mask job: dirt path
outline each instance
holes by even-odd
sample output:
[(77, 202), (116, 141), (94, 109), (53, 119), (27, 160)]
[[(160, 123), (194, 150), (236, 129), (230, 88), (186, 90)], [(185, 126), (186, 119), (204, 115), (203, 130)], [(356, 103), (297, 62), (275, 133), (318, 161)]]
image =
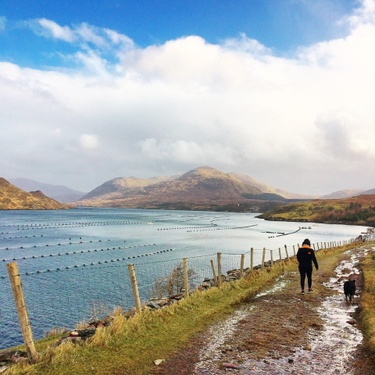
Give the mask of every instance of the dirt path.
[(204, 335), (191, 341), (190, 345), (155, 369), (155, 374), (174, 375), (202, 375), (237, 374), (245, 375), (256, 374), (280, 375), (285, 374), (322, 374), (371, 375), (375, 374), (374, 367), (362, 347), (362, 334), (357, 327), (356, 318), (359, 296), (357, 296), (352, 304), (346, 302), (342, 292), (342, 285), (349, 275), (355, 276), (357, 283), (357, 291), (361, 289), (362, 279), (357, 263), (366, 250), (362, 248), (347, 252), (333, 274), (324, 271), (327, 260), (323, 259), (320, 265), (320, 271), (314, 274), (313, 292), (303, 295), (299, 294), (299, 276), (297, 272), (289, 272), (279, 279), (273, 287), (258, 295), (248, 304), (240, 308), (226, 320), (214, 326)]

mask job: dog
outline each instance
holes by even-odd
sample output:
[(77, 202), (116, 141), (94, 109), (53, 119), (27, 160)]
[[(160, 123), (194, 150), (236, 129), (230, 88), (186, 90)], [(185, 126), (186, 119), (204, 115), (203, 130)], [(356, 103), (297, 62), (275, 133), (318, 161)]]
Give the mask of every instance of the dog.
[(347, 301), (352, 302), (352, 300), (356, 291), (356, 281), (354, 280), (349, 280), (344, 282), (344, 292), (346, 300)]

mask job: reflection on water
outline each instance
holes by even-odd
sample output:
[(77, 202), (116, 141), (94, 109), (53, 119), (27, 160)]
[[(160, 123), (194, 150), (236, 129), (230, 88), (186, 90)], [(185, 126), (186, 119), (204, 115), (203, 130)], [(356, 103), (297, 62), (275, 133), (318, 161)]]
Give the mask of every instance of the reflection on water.
[[(16, 261), (19, 267), (32, 326), (35, 338), (40, 338), (53, 327), (73, 327), (75, 323), (89, 317), (94, 310), (106, 314), (116, 306), (133, 307), (133, 303), (127, 267), (129, 263), (134, 263), (142, 299), (149, 299), (154, 280), (169, 273), (184, 258), (188, 258), (188, 264), (198, 275), (199, 281), (206, 277), (212, 277), (210, 263), (220, 251), (223, 255), (223, 272), (231, 268), (239, 268), (239, 256), (246, 253), (245, 265), (249, 265), (249, 249), (254, 248), (254, 264), (261, 263), (261, 248), (267, 248), (266, 260), (270, 259), (272, 249), (274, 259), (279, 258), (278, 248), (297, 246), (307, 236), (315, 245), (353, 239), (368, 228), (352, 226), (305, 223), (270, 222), (255, 218), (256, 214), (150, 210), (104, 209), (73, 209), (58, 211), (1, 211), (0, 217), (0, 349), (22, 342), (6, 267), (7, 263)], [(291, 249), (288, 255), (294, 255)]]

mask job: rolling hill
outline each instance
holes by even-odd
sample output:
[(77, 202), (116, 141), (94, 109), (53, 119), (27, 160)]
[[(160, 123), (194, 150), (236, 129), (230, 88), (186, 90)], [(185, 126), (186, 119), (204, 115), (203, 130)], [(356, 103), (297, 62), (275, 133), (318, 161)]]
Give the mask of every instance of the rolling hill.
[(117, 178), (106, 182), (75, 203), (80, 206), (113, 207), (142, 208), (177, 209), (210, 210), (251, 211), (260, 211), (286, 202), (290, 198), (302, 199), (307, 197), (299, 197), (287, 192), (283, 192), (258, 182), (249, 176), (232, 173), (225, 173), (210, 167), (199, 167), (179, 176), (148, 179), (139, 179), (131, 177)]
[(375, 227), (375, 195), (365, 194), (349, 198), (339, 199), (323, 199), (313, 200), (306, 202), (301, 202), (280, 206), (270, 211), (263, 213), (259, 217), (268, 220), (293, 221), (332, 223), (348, 224), (353, 225), (365, 225)]
[(30, 179), (22, 178), (17, 178), (13, 179), (9, 179), (9, 182), (19, 188), (27, 192), (40, 190), (47, 196), (58, 201), (62, 203), (67, 203), (78, 200), (83, 197), (86, 193), (71, 189), (65, 186), (42, 183)]
[(0, 210), (41, 210), (64, 209), (69, 207), (54, 200), (46, 196), (40, 191), (26, 192), (19, 188), (13, 185), (8, 181), (0, 177)]

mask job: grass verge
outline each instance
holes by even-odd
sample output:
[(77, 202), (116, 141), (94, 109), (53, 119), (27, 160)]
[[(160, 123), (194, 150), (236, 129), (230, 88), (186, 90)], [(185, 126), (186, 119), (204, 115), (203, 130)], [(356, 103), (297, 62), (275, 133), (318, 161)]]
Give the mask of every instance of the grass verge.
[[(222, 288), (213, 288), (203, 292), (195, 292), (189, 297), (169, 307), (155, 311), (145, 311), (128, 320), (121, 314), (117, 314), (111, 326), (99, 329), (93, 338), (81, 344), (66, 344), (56, 347), (49, 345), (54, 338), (49, 338), (37, 343), (37, 349), (40, 354), (39, 362), (32, 365), (25, 362), (17, 364), (8, 370), (7, 374), (51, 374), (55, 375), (72, 374), (112, 374), (135, 375), (148, 374), (154, 366), (153, 360), (167, 358), (177, 350), (187, 344), (190, 339), (198, 335), (208, 327), (234, 311), (238, 305), (251, 299), (257, 292), (271, 284), (283, 273), (297, 268), (296, 261), (293, 259), (285, 263), (277, 263), (272, 269), (266, 269), (262, 271), (255, 271), (246, 279), (228, 284), (224, 284)], [(330, 251), (322, 250), (318, 252), (318, 258), (337, 257), (351, 246), (345, 246)]]
[(361, 265), (364, 281), (364, 287), (361, 298), (361, 310), (360, 317), (363, 335), (364, 335), (364, 341), (366, 348), (371, 354), (375, 358), (375, 252), (371, 251), (362, 262)]

